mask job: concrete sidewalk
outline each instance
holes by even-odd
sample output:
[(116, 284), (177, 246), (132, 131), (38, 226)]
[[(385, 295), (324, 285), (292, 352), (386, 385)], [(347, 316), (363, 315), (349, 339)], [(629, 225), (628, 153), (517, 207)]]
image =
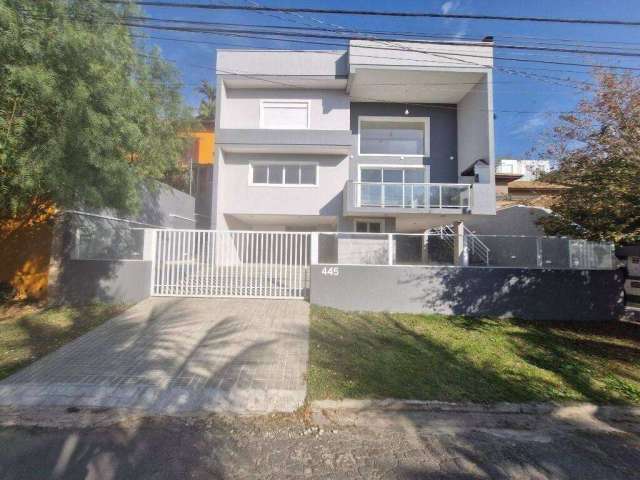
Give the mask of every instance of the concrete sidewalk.
[(295, 410), (303, 404), (306, 393), (305, 375), (308, 356), (309, 306), (303, 301), (281, 300), (187, 298), (150, 298), (0, 383), (0, 405), (25, 406), (84, 406), (140, 409), (155, 413), (168, 413), (190, 411), (221, 411), (239, 413), (259, 413)]

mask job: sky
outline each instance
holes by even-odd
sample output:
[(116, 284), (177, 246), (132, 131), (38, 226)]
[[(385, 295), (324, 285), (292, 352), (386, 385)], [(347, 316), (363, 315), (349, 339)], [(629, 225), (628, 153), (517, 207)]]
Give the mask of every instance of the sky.
[[(145, 7), (145, 14), (154, 18), (287, 26), (342, 27), (354, 30), (381, 30), (478, 40), (492, 34), (497, 44), (519, 44), (552, 46), (558, 48), (606, 49), (640, 53), (640, 27), (535, 23), (481, 20), (377, 17), (296, 13), (250, 12), (177, 8)], [(592, 68), (496, 59), (494, 73), (494, 101), (496, 157), (524, 158), (538, 155), (544, 144), (544, 133), (549, 130), (562, 112), (573, 110), (581, 98), (588, 94), (579, 88), (580, 82), (592, 82)], [(636, 0), (437, 0), (403, 0), (399, 1), (365, 0), (189, 0), (190, 2), (283, 7), (303, 7), (431, 12), (491, 15), (640, 20), (640, 2)], [(216, 49), (237, 47), (306, 49), (339, 48), (299, 44), (276, 40), (252, 39), (196, 33), (145, 30), (152, 37), (190, 40), (185, 42), (151, 38), (145, 40), (148, 44), (160, 47), (164, 57), (174, 62), (181, 73), (184, 84), (183, 93), (189, 105), (197, 106), (200, 99), (196, 89), (199, 82), (205, 79), (215, 83), (215, 63)], [(640, 75), (640, 58), (603, 55), (519, 51), (495, 49), (495, 56), (521, 59), (633, 67), (639, 69), (633, 74)], [(320, 40), (331, 43), (337, 40)]]

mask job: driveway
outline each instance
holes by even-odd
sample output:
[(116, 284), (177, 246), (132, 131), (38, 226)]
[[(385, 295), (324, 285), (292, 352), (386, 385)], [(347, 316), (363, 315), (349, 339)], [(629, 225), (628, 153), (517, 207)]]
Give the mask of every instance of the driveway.
[(0, 405), (27, 406), (78, 406), (136, 408), (149, 412), (166, 413), (190, 411), (208, 411), (246, 413), (284, 412), (295, 410), (303, 404), (306, 393), (305, 377), (308, 355), (309, 305), (302, 301), (284, 300), (172, 298), (150, 298), (0, 383)]

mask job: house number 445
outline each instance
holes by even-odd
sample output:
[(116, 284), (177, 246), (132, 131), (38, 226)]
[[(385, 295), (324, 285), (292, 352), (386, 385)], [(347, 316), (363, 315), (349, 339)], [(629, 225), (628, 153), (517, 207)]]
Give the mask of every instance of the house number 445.
[(322, 271), (322, 275), (325, 276), (339, 276), (339, 268), (337, 267), (323, 267)]

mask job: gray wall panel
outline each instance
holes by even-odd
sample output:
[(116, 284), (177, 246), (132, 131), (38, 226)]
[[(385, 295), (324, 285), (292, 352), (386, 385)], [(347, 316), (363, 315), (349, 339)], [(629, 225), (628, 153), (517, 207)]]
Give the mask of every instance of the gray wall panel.
[(358, 179), (358, 164), (383, 164), (414, 165), (419, 164), (430, 165), (430, 181), (437, 183), (458, 183), (457, 138), (457, 118), (456, 105), (440, 105), (436, 107), (409, 105), (409, 117), (430, 117), (430, 157), (401, 159), (397, 157), (358, 156), (358, 118), (361, 116), (408, 117), (403, 114), (408, 105), (391, 103), (351, 103), (351, 129), (353, 136), (353, 159), (351, 163), (350, 177), (353, 181)]
[(616, 320), (622, 315), (624, 308), (622, 293), (623, 276), (620, 270), (612, 271), (548, 270), (507, 268), (414, 267), (346, 266), (336, 265), (339, 275), (325, 275), (321, 272), (327, 266), (315, 265), (311, 267), (311, 280), (310, 301), (314, 304), (347, 310), (404, 312), (411, 313), (437, 313), (450, 315), (501, 316), (544, 321), (595, 321)]
[(148, 297), (150, 293), (151, 269), (151, 261), (108, 261), (86, 260), (66, 260), (62, 272), (59, 293), (58, 302), (85, 303), (96, 301), (111, 303), (136, 303)]

